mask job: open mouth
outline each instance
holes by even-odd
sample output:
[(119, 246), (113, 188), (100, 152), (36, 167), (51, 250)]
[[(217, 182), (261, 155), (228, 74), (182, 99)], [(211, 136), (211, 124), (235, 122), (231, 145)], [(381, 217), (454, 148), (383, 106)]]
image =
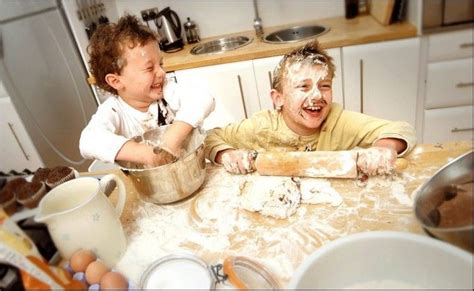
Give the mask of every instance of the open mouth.
[(303, 108), (304, 110), (305, 111), (311, 113), (317, 113), (322, 112), (320, 111), (324, 108), (321, 106), (308, 106)]
[(161, 89), (162, 85), (162, 83), (157, 83), (155, 84), (154, 84), (150, 87), (153, 89)]

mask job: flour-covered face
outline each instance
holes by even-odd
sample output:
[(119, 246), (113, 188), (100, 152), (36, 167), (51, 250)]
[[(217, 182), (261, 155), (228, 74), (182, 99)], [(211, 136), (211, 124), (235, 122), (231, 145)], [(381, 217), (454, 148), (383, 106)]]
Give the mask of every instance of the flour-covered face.
[(142, 46), (137, 46), (125, 49), (123, 56), (126, 60), (126, 64), (121, 72), (120, 77), (122, 87), (119, 92), (121, 97), (133, 105), (136, 104), (140, 105), (144, 104), (147, 105), (163, 97), (163, 89), (165, 85), (165, 72), (162, 68), (162, 59), (159, 48), (156, 42), (150, 42)]
[(317, 132), (322, 123), (326, 118), (330, 110), (330, 106), (332, 102), (332, 78), (329, 73), (327, 64), (307, 60), (292, 64), (287, 67), (285, 79), (282, 85), (282, 113), (286, 123), (295, 133), (302, 135), (309, 135)]

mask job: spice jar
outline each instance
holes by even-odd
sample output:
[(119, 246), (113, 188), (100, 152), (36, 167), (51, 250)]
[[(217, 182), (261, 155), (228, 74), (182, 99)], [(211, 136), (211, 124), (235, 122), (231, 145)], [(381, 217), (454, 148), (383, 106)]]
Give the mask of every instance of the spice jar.
[(194, 22), (195, 21), (191, 21), (189, 17), (188, 17), (186, 22), (183, 24), (185, 31), (187, 41), (189, 44), (194, 43), (196, 43), (200, 41), (200, 39), (197, 26)]
[(229, 284), (238, 289), (280, 289), (279, 284), (262, 265), (245, 257), (237, 256), (235, 257), (231, 256), (226, 258), (222, 264), (212, 265), (208, 265), (198, 257), (191, 254), (172, 254), (159, 259), (150, 265), (143, 274), (140, 281), (140, 288), (145, 289), (163, 290), (166, 289), (200, 289), (215, 290), (218, 284)]

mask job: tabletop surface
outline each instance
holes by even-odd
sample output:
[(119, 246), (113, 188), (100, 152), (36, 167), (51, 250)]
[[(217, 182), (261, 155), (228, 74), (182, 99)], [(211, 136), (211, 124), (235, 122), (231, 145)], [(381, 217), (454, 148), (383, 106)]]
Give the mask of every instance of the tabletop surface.
[[(157, 205), (143, 202), (138, 199), (135, 188), (129, 179), (120, 172), (112, 172), (118, 174), (124, 180), (127, 190), (127, 202), (121, 218), (128, 240), (127, 251), (115, 268), (137, 284), (146, 267), (161, 257), (174, 253), (192, 253), (210, 264), (222, 263), (227, 256), (243, 256), (248, 257), (262, 264), (275, 276), (282, 286), (286, 286), (292, 275), (305, 258), (322, 246), (341, 237), (360, 232), (383, 230), (401, 231), (425, 235), (416, 219), (412, 208), (415, 189), (429, 179), (437, 170), (450, 161), (473, 148), (472, 140), (440, 144), (418, 145), (406, 158), (409, 163), (408, 168), (402, 173), (389, 177), (370, 177), (364, 186), (352, 179), (326, 179), (343, 198), (343, 202), (338, 206), (327, 204), (302, 204), (295, 214), (286, 219), (276, 219), (239, 208), (239, 184), (245, 176), (227, 174), (222, 167), (208, 166), (206, 179), (202, 187), (188, 199), (169, 205)], [(104, 173), (96, 172), (83, 175), (99, 175)], [(110, 199), (117, 199), (114, 192)]]

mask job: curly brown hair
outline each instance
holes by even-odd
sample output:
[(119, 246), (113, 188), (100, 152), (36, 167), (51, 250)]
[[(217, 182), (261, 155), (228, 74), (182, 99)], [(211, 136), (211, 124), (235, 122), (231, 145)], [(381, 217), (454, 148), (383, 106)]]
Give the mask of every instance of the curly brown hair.
[(296, 63), (300, 63), (307, 60), (312, 62), (314, 64), (323, 63), (328, 66), (328, 72), (331, 79), (335, 76), (335, 66), (333, 63), (333, 59), (329, 56), (325, 50), (321, 48), (318, 41), (314, 39), (314, 41), (308, 43), (301, 47), (300, 47), (285, 55), (276, 67), (273, 73), (272, 88), (280, 92), (282, 91), (282, 85), (283, 79), (286, 75), (288, 66)]
[(145, 45), (152, 41), (157, 41), (157, 37), (155, 33), (146, 26), (140, 23), (136, 16), (126, 15), (119, 19), (117, 23), (104, 24), (99, 26), (92, 36), (89, 44), (87, 50), (90, 56), (90, 61), (89, 61), (91, 72), (95, 79), (97, 86), (116, 95), (117, 91), (107, 83), (105, 79), (106, 75), (111, 73), (116, 74), (120, 74), (122, 69), (126, 64), (126, 60), (121, 57), (125, 47), (132, 48), (138, 45), (141, 46)]

